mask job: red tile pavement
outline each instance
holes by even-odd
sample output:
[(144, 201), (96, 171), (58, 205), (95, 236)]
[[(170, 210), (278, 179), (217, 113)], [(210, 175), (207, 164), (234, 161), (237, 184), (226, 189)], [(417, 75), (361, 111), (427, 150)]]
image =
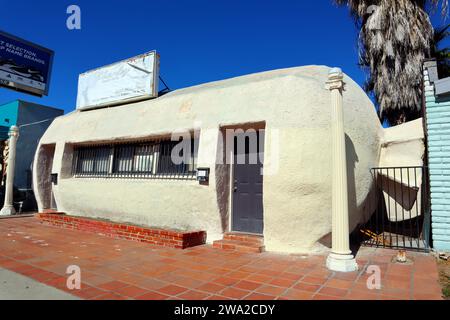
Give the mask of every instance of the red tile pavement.
[[(441, 289), (438, 283), (438, 272), (434, 257), (419, 253), (408, 253), (408, 257), (414, 261), (411, 265), (393, 264), (392, 259), (397, 253), (393, 250), (368, 248), (361, 248), (356, 256), (361, 270), (350, 273), (338, 273), (327, 270), (325, 266), (326, 255), (285, 255), (270, 253), (255, 254), (222, 251), (207, 245), (181, 250), (136, 242), (109, 238), (96, 234), (41, 225), (35, 217), (0, 219), (0, 266), (86, 299), (205, 299), (214, 300), (237, 299), (250, 300), (283, 299), (389, 299), (441, 299)], [(66, 270), (69, 265), (78, 265), (81, 269), (82, 290), (69, 290), (66, 286), (67, 275)], [(368, 290), (366, 283), (370, 275), (365, 272), (369, 265), (377, 265), (381, 271), (381, 290)]]

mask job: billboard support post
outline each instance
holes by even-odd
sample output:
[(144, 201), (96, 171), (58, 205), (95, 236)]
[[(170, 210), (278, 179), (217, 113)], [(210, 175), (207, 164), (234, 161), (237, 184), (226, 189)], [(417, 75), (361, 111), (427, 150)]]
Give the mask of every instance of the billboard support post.
[(19, 128), (16, 126), (11, 126), (9, 133), (9, 153), (7, 163), (7, 172), (5, 188), (5, 198), (3, 207), (0, 212), (0, 216), (12, 215), (16, 213), (15, 209), (13, 205), (13, 199), (14, 177), (15, 166), (16, 150), (17, 140), (19, 136)]

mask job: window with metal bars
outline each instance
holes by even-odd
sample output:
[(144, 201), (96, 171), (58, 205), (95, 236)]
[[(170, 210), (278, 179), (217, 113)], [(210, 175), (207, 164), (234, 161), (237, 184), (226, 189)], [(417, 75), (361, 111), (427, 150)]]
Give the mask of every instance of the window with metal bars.
[(104, 146), (97, 146), (93, 147), (85, 147), (79, 148), (75, 151), (74, 172), (80, 175), (101, 175), (108, 174), (109, 170), (110, 154), (110, 147)]
[(138, 143), (116, 144), (97, 146), (75, 146), (72, 168), (73, 177), (106, 177), (171, 178), (178, 179), (195, 178), (196, 172), (196, 162), (198, 150), (198, 139), (190, 139), (192, 140), (174, 141), (142, 142)]

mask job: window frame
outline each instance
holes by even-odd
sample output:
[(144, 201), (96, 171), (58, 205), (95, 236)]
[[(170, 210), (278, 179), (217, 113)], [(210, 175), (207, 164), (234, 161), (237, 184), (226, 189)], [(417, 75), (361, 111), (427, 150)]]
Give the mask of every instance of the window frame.
[[(142, 141), (134, 141), (93, 145), (74, 145), (73, 151), (72, 168), (72, 177), (77, 178), (92, 178), (96, 177), (103, 178), (146, 178), (183, 179), (196, 179), (199, 137), (193, 133), (190, 140), (191, 142), (191, 151), (189, 156), (189, 162), (178, 164), (174, 164), (170, 156), (175, 146), (183, 140), (173, 141), (169, 139)], [(92, 161), (92, 166), (91, 170), (80, 172), (80, 161)], [(108, 160), (103, 153), (101, 160), (98, 151), (103, 150), (106, 154), (105, 149), (109, 150)], [(97, 171), (96, 169), (100, 162), (104, 170), (105, 165), (109, 170)], [(165, 148), (169, 151), (170, 155), (161, 150)], [(120, 170), (121, 159), (125, 163)], [(137, 150), (140, 148), (147, 148), (147, 150)], [(83, 159), (80, 159), (80, 155), (83, 155)]]

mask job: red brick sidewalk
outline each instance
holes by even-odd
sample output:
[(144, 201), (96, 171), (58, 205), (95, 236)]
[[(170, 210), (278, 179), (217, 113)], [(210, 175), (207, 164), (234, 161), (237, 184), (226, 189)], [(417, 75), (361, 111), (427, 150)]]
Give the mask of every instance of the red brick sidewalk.
[[(207, 245), (184, 250), (174, 249), (123, 240), (116, 240), (95, 234), (43, 226), (34, 217), (22, 218), (0, 219), (0, 266), (87, 299), (315, 299), (441, 299), (441, 290), (438, 282), (438, 272), (433, 256), (416, 253), (408, 253), (414, 262), (410, 265), (400, 265), (391, 262), (397, 251), (379, 249), (361, 248), (357, 255), (360, 271), (346, 274), (331, 272), (325, 268), (325, 255), (306, 256), (282, 255), (270, 253), (248, 254), (220, 251)], [(72, 291), (66, 288), (66, 268), (70, 265), (77, 265), (81, 267), (82, 289)], [(365, 272), (368, 265), (378, 265), (382, 272), (382, 290), (368, 290), (365, 283), (368, 276)]]

